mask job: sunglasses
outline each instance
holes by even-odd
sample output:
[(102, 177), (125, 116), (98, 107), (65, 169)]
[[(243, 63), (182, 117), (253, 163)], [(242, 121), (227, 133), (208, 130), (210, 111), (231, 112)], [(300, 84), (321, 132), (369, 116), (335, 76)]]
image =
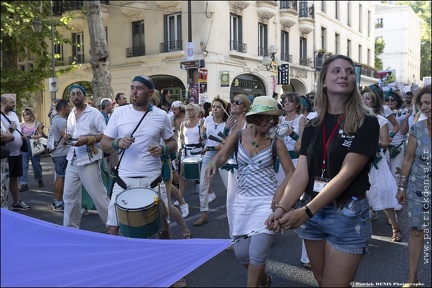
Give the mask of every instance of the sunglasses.
[(238, 100), (233, 100), (235, 99), (231, 100), (231, 104), (241, 105), (243, 102), (244, 101)]
[(309, 97), (311, 96), (307, 97), (307, 99), (315, 100), (314, 99), (314, 97)]
[(393, 98), (387, 98), (386, 101), (389, 102), (393, 102), (396, 100)]

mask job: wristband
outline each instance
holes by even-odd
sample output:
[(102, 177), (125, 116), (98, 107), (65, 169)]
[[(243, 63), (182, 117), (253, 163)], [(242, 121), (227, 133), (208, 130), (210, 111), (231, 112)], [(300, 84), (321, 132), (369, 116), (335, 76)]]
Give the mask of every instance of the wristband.
[(207, 139), (207, 137), (206, 133), (201, 133), (201, 138), (204, 139), (202, 140)]
[(206, 149), (208, 151), (215, 151), (215, 146), (207, 146)]
[(299, 137), (299, 135), (293, 131), (293, 132), (288, 135), (292, 138), (292, 139), (296, 141)]
[(395, 134), (393, 131), (389, 133), (389, 137), (392, 138), (396, 135)]
[(162, 153), (161, 155), (165, 156), (169, 155), (168, 150), (168, 149), (167, 145), (160, 145), (161, 149), (162, 149)]
[(308, 216), (310, 218), (314, 217), (313, 216), (312, 212), (310, 210), (307, 206), (306, 204), (303, 208)]
[(288, 212), (281, 206), (277, 205), (276, 208), (276, 209), (279, 208), (283, 210), (285, 214), (286, 213)]
[(112, 147), (114, 150), (118, 150), (120, 149), (118, 145), (119, 145), (119, 141), (123, 138), (117, 138), (113, 140), (112, 143)]
[(230, 131), (230, 128), (225, 127), (223, 133), (225, 136), (229, 136), (228, 135)]

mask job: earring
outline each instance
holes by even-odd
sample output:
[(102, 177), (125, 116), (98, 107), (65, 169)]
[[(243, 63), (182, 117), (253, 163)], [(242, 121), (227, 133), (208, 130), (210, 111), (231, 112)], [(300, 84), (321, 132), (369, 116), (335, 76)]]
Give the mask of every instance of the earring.
[(324, 84), (323, 87), (326, 88), (326, 84)]

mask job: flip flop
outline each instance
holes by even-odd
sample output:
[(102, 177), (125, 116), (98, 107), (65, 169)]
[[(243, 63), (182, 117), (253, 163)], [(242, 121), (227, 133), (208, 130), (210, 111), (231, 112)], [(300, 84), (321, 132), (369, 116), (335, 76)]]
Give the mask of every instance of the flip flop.
[(310, 263), (310, 262), (306, 263), (302, 263), (304, 268), (311, 269), (312, 267)]
[(268, 277), (266, 281), (261, 281), (259, 285), (259, 287), (271, 287), (272, 281), (272, 277), (269, 273), (268, 276)]

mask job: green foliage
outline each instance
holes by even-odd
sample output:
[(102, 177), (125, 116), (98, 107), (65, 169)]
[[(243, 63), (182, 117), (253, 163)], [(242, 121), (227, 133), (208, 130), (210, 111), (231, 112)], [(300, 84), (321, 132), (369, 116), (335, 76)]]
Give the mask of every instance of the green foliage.
[(383, 65), (382, 60), (378, 57), (384, 52), (385, 44), (384, 39), (381, 37), (377, 37), (375, 40), (375, 54), (374, 58), (375, 68), (379, 70), (381, 70), (383, 69)]
[[(51, 59), (51, 10), (49, 1), (1, 1), (1, 45), (2, 49), (1, 70), (1, 94), (8, 93), (17, 93), (17, 109), (20, 109), (22, 103), (26, 103), (34, 92), (39, 92), (44, 90), (44, 84), (47, 78), (52, 77)], [(54, 17), (53, 20), (54, 27), (63, 27), (66, 29), (70, 29), (67, 25), (70, 19)], [(32, 22), (38, 18), (43, 24), (42, 33), (37, 33), (33, 32), (32, 27)], [(70, 40), (63, 38), (59, 33), (55, 32), (55, 43), (70, 43)], [(70, 66), (64, 69), (58, 69), (56, 72), (57, 76), (66, 71), (74, 70), (78, 66)], [(23, 71), (19, 66), (19, 60), (21, 64), (27, 64), (27, 71)], [(40, 3), (40, 9), (31, 6), (30, 3)]]
[(423, 22), (421, 28), (421, 47), (420, 56), (421, 60), (420, 67), (420, 78), (427, 76), (431, 76), (431, 14), (431, 1), (396, 1), (396, 4), (401, 5), (406, 5), (410, 6)]

